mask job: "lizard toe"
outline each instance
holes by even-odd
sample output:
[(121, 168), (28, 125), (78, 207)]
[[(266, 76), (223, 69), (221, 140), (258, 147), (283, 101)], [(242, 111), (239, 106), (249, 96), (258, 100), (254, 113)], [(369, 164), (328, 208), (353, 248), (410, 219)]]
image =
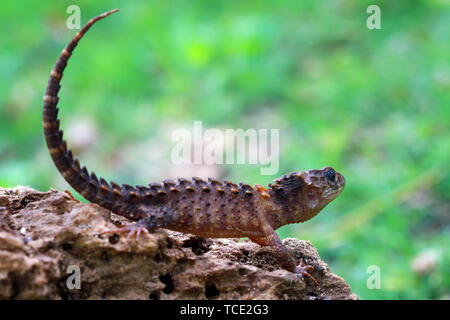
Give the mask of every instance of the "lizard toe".
[(305, 277), (312, 281), (317, 287), (318, 283), (317, 280), (310, 274), (314, 271), (314, 267), (310, 265), (304, 265), (302, 261), (296, 268), (296, 272), (304, 281)]
[(116, 234), (125, 233), (127, 234), (127, 241), (131, 240), (134, 237), (136, 241), (139, 241), (140, 235), (143, 232), (148, 234), (148, 230), (144, 226), (139, 223), (135, 223), (120, 228), (108, 230), (99, 233), (101, 234), (105, 234), (116, 233)]

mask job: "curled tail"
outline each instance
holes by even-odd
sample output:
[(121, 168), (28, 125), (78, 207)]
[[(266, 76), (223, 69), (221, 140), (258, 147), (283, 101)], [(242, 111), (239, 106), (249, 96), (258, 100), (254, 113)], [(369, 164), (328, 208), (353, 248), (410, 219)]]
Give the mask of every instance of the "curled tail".
[(68, 183), (88, 200), (113, 211), (120, 211), (120, 200), (128, 196), (127, 191), (113, 182), (111, 186), (102, 178), (99, 180), (94, 173), (90, 174), (85, 166), (81, 168), (79, 161), (73, 157), (72, 151), (67, 148), (67, 143), (63, 139), (63, 133), (59, 128), (60, 122), (58, 118), (58, 110), (57, 106), (59, 99), (58, 94), (60, 87), (60, 82), (68, 60), (80, 40), (94, 23), (118, 11), (117, 9), (104, 13), (91, 19), (75, 36), (72, 40), (63, 50), (51, 72), (44, 98), (43, 111), (43, 124), (46, 143), (51, 156), (57, 168)]

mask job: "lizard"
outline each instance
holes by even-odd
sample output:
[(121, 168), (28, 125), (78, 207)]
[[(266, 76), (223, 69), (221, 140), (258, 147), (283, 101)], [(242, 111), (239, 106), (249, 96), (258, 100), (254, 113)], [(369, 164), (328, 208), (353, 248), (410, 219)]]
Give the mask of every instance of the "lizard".
[(109, 210), (134, 222), (130, 225), (105, 232), (128, 233), (128, 237), (135, 236), (137, 241), (141, 232), (152, 232), (156, 229), (162, 228), (187, 233), (206, 238), (236, 238), (247, 237), (258, 245), (271, 247), (275, 258), (283, 268), (298, 275), (302, 279), (308, 278), (317, 285), (317, 282), (311, 274), (315, 267), (304, 264), (302, 260), (298, 265), (275, 231), (279, 228), (287, 224), (304, 222), (312, 218), (341, 193), (345, 185), (345, 178), (329, 166), (321, 169), (290, 173), (276, 179), (266, 187), (259, 185), (252, 186), (244, 183), (236, 184), (226, 180), (221, 181), (211, 178), (205, 180), (195, 177), (190, 180), (182, 178), (175, 180), (165, 180), (161, 183), (151, 183), (146, 186), (121, 185), (98, 178), (94, 172), (90, 173), (85, 166), (81, 167), (79, 160), (74, 157), (63, 136), (58, 115), (58, 109), (60, 82), (68, 61), (79, 41), (94, 23), (118, 11), (114, 9), (90, 19), (62, 51), (50, 74), (44, 97), (43, 110), (43, 129), (48, 150), (56, 167), (67, 183), (89, 201)]

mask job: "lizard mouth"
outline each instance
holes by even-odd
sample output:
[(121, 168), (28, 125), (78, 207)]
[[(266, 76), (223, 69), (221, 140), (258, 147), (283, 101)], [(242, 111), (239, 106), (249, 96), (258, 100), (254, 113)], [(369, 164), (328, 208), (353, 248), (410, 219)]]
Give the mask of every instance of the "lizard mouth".
[(346, 183), (345, 179), (343, 175), (339, 173), (336, 173), (336, 189), (337, 189), (339, 193), (344, 189)]

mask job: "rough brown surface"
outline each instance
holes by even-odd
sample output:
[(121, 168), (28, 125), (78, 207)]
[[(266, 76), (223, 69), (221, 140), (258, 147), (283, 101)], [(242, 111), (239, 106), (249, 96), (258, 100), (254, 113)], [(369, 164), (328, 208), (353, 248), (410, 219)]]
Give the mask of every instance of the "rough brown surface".
[[(113, 229), (127, 221), (94, 204), (84, 204), (73, 201), (64, 193), (53, 190), (41, 192), (24, 187), (11, 189), (0, 188), (0, 299), (7, 299), (310, 299), (357, 299), (343, 279), (331, 273), (326, 263), (321, 261), (315, 248), (307, 241), (289, 239), (283, 240), (297, 260), (302, 258), (317, 269), (312, 273), (319, 283), (319, 287), (301, 280), (294, 274), (280, 268), (269, 249), (247, 241), (238, 241), (231, 239), (203, 239), (190, 235), (162, 230), (152, 234), (141, 234), (138, 242), (114, 235), (99, 235), (103, 231)], [(67, 272), (69, 266), (77, 266), (81, 272), (81, 289), (68, 289), (67, 282), (73, 283), (73, 271)]]

